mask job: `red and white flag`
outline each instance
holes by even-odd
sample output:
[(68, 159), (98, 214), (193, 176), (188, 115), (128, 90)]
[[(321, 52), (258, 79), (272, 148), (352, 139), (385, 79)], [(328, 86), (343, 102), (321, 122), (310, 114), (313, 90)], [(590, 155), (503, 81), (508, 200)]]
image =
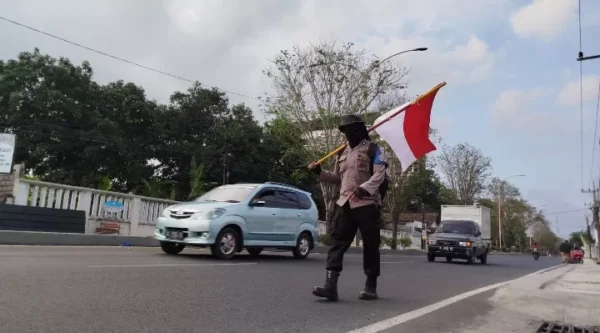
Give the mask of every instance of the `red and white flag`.
[(436, 95), (439, 90), (444, 84), (441, 84), (414, 102), (410, 102), (391, 110), (377, 118), (373, 126), (373, 130), (389, 145), (401, 163), (402, 169), (406, 170), (412, 163), (428, 153), (437, 149), (429, 138), (430, 120), (433, 103)]

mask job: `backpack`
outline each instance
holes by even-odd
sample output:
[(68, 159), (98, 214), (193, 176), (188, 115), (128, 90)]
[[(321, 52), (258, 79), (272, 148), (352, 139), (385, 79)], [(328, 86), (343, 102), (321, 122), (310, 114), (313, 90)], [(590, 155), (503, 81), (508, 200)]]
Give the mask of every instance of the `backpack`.
[[(375, 157), (378, 147), (378, 145), (373, 142), (370, 142), (368, 147), (367, 154), (369, 156), (370, 160), (370, 167), (369, 169), (372, 176), (373, 174), (373, 166)], [(389, 187), (389, 179), (388, 174), (386, 169), (384, 180), (383, 180), (379, 187), (379, 191), (381, 198), (382, 202), (383, 202)], [(343, 150), (338, 153), (338, 159), (340, 155), (341, 156), (344, 150)], [(387, 164), (386, 167), (387, 169)]]
[[(370, 170), (371, 176), (373, 173), (373, 165), (375, 157), (378, 147), (378, 145), (372, 142), (370, 142), (367, 153), (370, 159)], [(385, 197), (389, 187), (389, 179), (387, 171), (387, 163), (386, 165), (386, 169), (384, 179), (382, 183), (381, 183), (379, 187), (379, 191), (381, 198), (382, 202), (383, 201)]]

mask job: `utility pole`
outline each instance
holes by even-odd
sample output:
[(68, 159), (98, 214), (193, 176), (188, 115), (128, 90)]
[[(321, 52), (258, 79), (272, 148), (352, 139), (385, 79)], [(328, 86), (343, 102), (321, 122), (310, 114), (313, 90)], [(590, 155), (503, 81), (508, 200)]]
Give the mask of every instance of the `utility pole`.
[(512, 175), (501, 180), (499, 185), (498, 202), (498, 239), (499, 251), (502, 251), (502, 226), (501, 211), (501, 207), (504, 195), (505, 195), (504, 190), (504, 185), (507, 181), (509, 179), (515, 177), (523, 177), (526, 175), (522, 174), (515, 174), (517, 175)]
[(592, 217), (594, 226), (596, 230), (596, 247), (597, 263), (600, 263), (600, 242), (599, 238), (600, 230), (600, 213), (599, 190), (595, 186), (595, 182), (593, 182), (593, 188), (586, 190), (582, 190), (582, 193), (591, 193), (593, 198), (592, 207)]
[(498, 196), (498, 204), (497, 202), (498, 210), (498, 251), (502, 252), (502, 228), (501, 211), (501, 207), (503, 192), (503, 182), (505, 181), (501, 181)]

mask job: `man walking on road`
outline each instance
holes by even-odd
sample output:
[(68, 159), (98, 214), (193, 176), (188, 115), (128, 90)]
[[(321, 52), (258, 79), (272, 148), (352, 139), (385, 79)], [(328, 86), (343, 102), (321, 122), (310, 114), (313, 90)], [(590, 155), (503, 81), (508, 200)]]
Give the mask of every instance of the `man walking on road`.
[(567, 262), (570, 256), (570, 253), (573, 247), (572, 246), (567, 239), (559, 246), (559, 249), (563, 262)]
[(337, 284), (339, 275), (343, 268), (343, 257), (359, 229), (363, 239), (363, 270), (367, 277), (365, 287), (359, 294), (359, 299), (370, 300), (378, 298), (377, 291), (377, 279), (380, 274), (380, 255), (379, 250), (380, 242), (379, 207), (381, 203), (380, 186), (384, 183), (387, 165), (382, 151), (376, 144), (371, 142), (365, 124), (360, 117), (352, 115), (342, 117), (339, 129), (345, 136), (348, 142), (347, 147), (336, 157), (340, 172), (333, 172), (322, 170), (320, 165), (314, 162), (309, 165), (309, 169), (318, 176), (318, 181), (340, 185), (340, 196), (336, 203), (340, 208), (341, 217), (336, 221), (331, 238), (331, 245), (328, 252), (326, 268), (327, 272), (325, 284), (312, 289), (314, 295), (332, 300), (338, 300)]

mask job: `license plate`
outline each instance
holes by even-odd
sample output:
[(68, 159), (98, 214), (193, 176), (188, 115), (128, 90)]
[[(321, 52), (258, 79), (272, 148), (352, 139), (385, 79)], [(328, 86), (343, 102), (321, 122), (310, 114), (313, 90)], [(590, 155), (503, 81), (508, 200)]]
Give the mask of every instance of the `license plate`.
[(441, 248), (445, 251), (453, 251), (453, 247), (443, 247)]
[(183, 232), (179, 231), (167, 231), (166, 236), (166, 238), (178, 240), (183, 240), (184, 236)]

